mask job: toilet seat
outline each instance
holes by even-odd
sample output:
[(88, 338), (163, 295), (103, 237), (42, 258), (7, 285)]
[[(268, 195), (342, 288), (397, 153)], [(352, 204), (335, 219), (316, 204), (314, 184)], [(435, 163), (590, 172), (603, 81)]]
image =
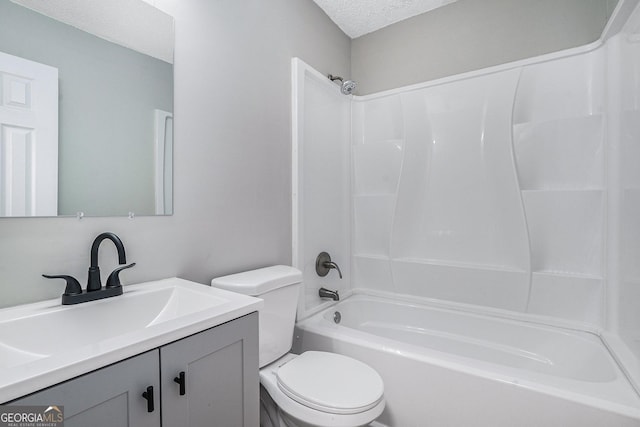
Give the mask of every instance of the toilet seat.
[(276, 373), (277, 383), (280, 390), (292, 399), (301, 404), (320, 411), (335, 414), (354, 414), (366, 411), (376, 406), (383, 398), (383, 382), (377, 372), (364, 363), (349, 357), (333, 353), (313, 351), (308, 351), (290, 361), (278, 369)]
[[(278, 380), (279, 370), (306, 354), (306, 352), (301, 355), (287, 354), (271, 364), (266, 366), (260, 370), (260, 379), (261, 385), (284, 414), (295, 419), (302, 421), (301, 425), (309, 425), (331, 427), (350, 427), (367, 425), (378, 417), (384, 409), (385, 403), (382, 393), (382, 381), (377, 373), (372, 370), (375, 375), (380, 381), (380, 396), (376, 403), (369, 401), (363, 405), (356, 402), (356, 408), (350, 407), (350, 403), (338, 402), (317, 404), (322, 399), (310, 397), (299, 390), (295, 394), (299, 400), (302, 394), (305, 398), (306, 404), (295, 399), (285, 392)], [(320, 360), (325, 361), (330, 359), (323, 359), (324, 355), (333, 353), (311, 352), (312, 356), (305, 356), (300, 364), (295, 364), (288, 369), (293, 376), (295, 371), (301, 373), (301, 366), (311, 365), (311, 358), (318, 360), (318, 355), (313, 353), (320, 353)], [(340, 379), (338, 389), (345, 384), (361, 382), (363, 378), (355, 378), (350, 373)], [(315, 372), (326, 372), (325, 366), (314, 366), (310, 369)], [(335, 409), (341, 409), (351, 413), (335, 413)], [(316, 408), (307, 405), (316, 401)], [(342, 355), (353, 362), (355, 360)], [(287, 369), (283, 375), (287, 377)], [(361, 398), (361, 402), (367, 399)], [(335, 366), (334, 362), (331, 366)]]

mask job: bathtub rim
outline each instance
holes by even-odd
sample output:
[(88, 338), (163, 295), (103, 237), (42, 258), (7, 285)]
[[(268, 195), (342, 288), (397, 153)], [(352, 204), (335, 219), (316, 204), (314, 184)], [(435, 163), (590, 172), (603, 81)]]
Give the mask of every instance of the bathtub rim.
[[(535, 377), (557, 378), (555, 376), (543, 374), (533, 374), (534, 379), (517, 377), (513, 372), (524, 372), (519, 368), (490, 369), (489, 366), (496, 365), (489, 362), (480, 362), (476, 367), (463, 361), (466, 357), (454, 355), (449, 358), (437, 357), (445, 353), (435, 350), (418, 351), (419, 346), (400, 342), (402, 347), (402, 356), (448, 370), (460, 372), (494, 381), (502, 382), (576, 403), (596, 408), (640, 420), (640, 395), (625, 371), (601, 335), (595, 331), (584, 330), (569, 322), (569, 327), (561, 327), (553, 322), (539, 322), (536, 316), (524, 316), (497, 309), (497, 317), (480, 308), (469, 310), (464, 307), (451, 308), (448, 302), (432, 304), (424, 304), (421, 298), (417, 298), (366, 290), (356, 290), (345, 294), (341, 301), (322, 304), (323, 309), (314, 310), (314, 314), (296, 322), (294, 340), (301, 340), (305, 332), (329, 337), (349, 344), (361, 346), (385, 353), (398, 353), (390, 346), (376, 346), (364, 337), (371, 334), (350, 328), (329, 323), (324, 317), (326, 312), (333, 310), (336, 305), (352, 297), (357, 297), (390, 300), (396, 303), (406, 303), (433, 308), (513, 321), (556, 329), (573, 334), (584, 333), (594, 335), (610, 358), (616, 373), (616, 379), (611, 382), (616, 387), (627, 386), (630, 393), (626, 400), (637, 400), (638, 406), (588, 394), (555, 385), (548, 385), (541, 381), (536, 381)], [(389, 338), (379, 337), (383, 344), (397, 341)], [(568, 383), (593, 384), (588, 382), (577, 380), (567, 380)], [(344, 333), (340, 328), (354, 331), (349, 333)]]
[(422, 305), (427, 307), (496, 318), (516, 321), (557, 328), (573, 332), (585, 332), (596, 336), (602, 340), (602, 336), (605, 330), (600, 326), (587, 323), (554, 317), (513, 311), (511, 310), (431, 298), (363, 288), (349, 289), (341, 292), (341, 301), (325, 301), (313, 307), (305, 308), (303, 315), (298, 311), (295, 323), (304, 321), (352, 296), (362, 295), (381, 298), (403, 303)]

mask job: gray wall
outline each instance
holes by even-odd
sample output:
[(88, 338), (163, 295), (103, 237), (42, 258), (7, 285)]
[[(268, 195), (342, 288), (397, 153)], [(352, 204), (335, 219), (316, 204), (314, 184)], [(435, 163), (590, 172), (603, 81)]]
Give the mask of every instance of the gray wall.
[(360, 95), (368, 94), (513, 61), (581, 45), (594, 41), (599, 37), (615, 4), (612, 0), (459, 0), (459, 1), (355, 39), (352, 44), (352, 78), (358, 81)]
[[(0, 305), (5, 306), (60, 296), (64, 288), (62, 281), (47, 281), (39, 276), (43, 273), (62, 273), (75, 275), (84, 285), (89, 261), (89, 248), (94, 237), (102, 231), (113, 231), (122, 238), (127, 249), (127, 260), (139, 264), (121, 275), (126, 284), (175, 275), (206, 284), (214, 276), (272, 264), (291, 262), (291, 209), (290, 194), (291, 154), (290, 59), (297, 55), (323, 73), (350, 75), (350, 41), (311, 0), (163, 0), (158, 3), (176, 19), (175, 90), (175, 194), (174, 215), (169, 217), (107, 218), (87, 218), (80, 220), (68, 218), (0, 219)], [(101, 248), (100, 263), (104, 280), (116, 263), (114, 246), (107, 242)]]
[(73, 215), (80, 210), (89, 215), (125, 215), (130, 211), (140, 214), (153, 214), (155, 210), (154, 191), (154, 109), (173, 111), (172, 65), (107, 41), (49, 18), (6, 0), (0, 0), (0, 51), (59, 68), (59, 180), (58, 211), (59, 215)]
[[(414, 20), (430, 22), (430, 26), (417, 25), (411, 20), (351, 42), (311, 0), (157, 0), (158, 5), (176, 17), (175, 98), (175, 214), (169, 217), (107, 218), (73, 218), (0, 219), (0, 307), (60, 296), (64, 287), (61, 281), (50, 282), (40, 277), (41, 272), (73, 274), (84, 283), (89, 262), (89, 247), (94, 237), (105, 229), (119, 234), (127, 248), (128, 260), (139, 264), (121, 275), (126, 284), (176, 275), (205, 284), (214, 276), (271, 264), (291, 262), (291, 219), (290, 58), (297, 55), (321, 72), (355, 76), (366, 91), (382, 90), (381, 81), (392, 87), (463, 71), (534, 54), (550, 49), (582, 43), (603, 24), (589, 13), (575, 15), (578, 3), (603, 4), (594, 0), (516, 0), (465, 0)], [(99, 258), (104, 278), (116, 264), (116, 257), (111, 243), (104, 244)], [(378, 64), (369, 78), (362, 73), (367, 45), (371, 64)], [(368, 43), (365, 38), (381, 37), (375, 50), (375, 38)], [(353, 48), (353, 73), (349, 67)], [(579, 17), (580, 25), (569, 24)]]

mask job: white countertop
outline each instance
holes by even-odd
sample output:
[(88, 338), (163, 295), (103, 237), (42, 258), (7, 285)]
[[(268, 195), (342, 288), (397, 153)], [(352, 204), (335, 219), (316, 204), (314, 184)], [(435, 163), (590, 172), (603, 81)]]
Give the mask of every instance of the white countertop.
[(262, 307), (263, 300), (176, 278), (172, 278), (126, 286), (123, 295), (80, 304), (63, 306), (59, 298), (0, 310), (0, 402), (1, 404), (183, 338), (256, 311)]

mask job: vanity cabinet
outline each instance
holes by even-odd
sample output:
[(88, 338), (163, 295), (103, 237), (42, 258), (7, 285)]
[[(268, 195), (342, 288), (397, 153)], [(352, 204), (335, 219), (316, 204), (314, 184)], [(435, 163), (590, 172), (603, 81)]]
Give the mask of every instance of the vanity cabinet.
[[(237, 427), (253, 427), (259, 425), (258, 328), (258, 316), (256, 312), (163, 346), (153, 350), (11, 402), (16, 405), (64, 405), (65, 427), (201, 427), (214, 426)], [(153, 390), (153, 412), (149, 403), (141, 393)]]
[(65, 427), (160, 427), (160, 411), (147, 412), (146, 402), (140, 393), (153, 386), (154, 394), (159, 394), (160, 386), (158, 375), (159, 365), (158, 349), (148, 352), (57, 385), (10, 403), (12, 405), (63, 405), (65, 417), (64, 423)]
[[(254, 427), (259, 425), (259, 397), (257, 315), (255, 319), (246, 317), (192, 336), (160, 348), (163, 427), (236, 426), (250, 426)], [(240, 335), (239, 330), (245, 331)]]

